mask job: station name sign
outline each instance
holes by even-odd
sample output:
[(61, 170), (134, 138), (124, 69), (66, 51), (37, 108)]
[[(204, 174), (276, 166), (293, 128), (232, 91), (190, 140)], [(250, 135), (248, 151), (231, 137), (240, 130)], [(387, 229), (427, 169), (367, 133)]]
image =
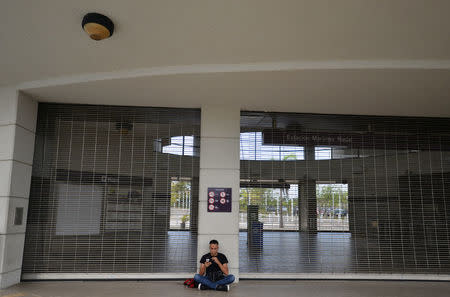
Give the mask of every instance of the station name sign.
[(295, 144), (299, 143), (321, 145), (350, 145), (352, 142), (352, 137), (340, 135), (335, 135), (327, 134), (329, 135), (309, 134), (305, 134), (285, 133), (285, 142), (291, 144)]
[(349, 148), (360, 149), (420, 150), (450, 150), (450, 136), (446, 135), (412, 134), (374, 133), (369, 132), (365, 133), (343, 133), (321, 132), (305, 132), (297, 130), (266, 129), (262, 131), (263, 145), (286, 145), (307, 146), (311, 147), (318, 146), (337, 146)]

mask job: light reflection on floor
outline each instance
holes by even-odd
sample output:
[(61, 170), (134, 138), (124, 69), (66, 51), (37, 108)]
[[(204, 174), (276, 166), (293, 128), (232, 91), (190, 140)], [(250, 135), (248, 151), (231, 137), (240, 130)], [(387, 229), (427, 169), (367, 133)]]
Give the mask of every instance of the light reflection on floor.
[(328, 273), (339, 272), (352, 272), (352, 258), (351, 233), (328, 233), (307, 234), (296, 232), (263, 232), (263, 248), (259, 247), (247, 247), (247, 232), (240, 232), (239, 236), (240, 258), (240, 273), (258, 272), (265, 273), (287, 273), (320, 272)]

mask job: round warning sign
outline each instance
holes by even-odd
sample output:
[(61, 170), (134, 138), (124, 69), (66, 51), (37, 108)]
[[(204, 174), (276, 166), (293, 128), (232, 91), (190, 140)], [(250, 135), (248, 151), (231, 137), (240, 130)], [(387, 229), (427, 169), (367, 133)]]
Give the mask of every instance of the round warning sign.
[(221, 198), (220, 201), (221, 204), (225, 204), (226, 200), (223, 198)]
[(208, 206), (209, 210), (214, 210), (214, 205), (210, 205)]
[(208, 197), (212, 197), (210, 198), (214, 197), (215, 194), (212, 190), (211, 193), (210, 191), (208, 195), (210, 196)]
[(226, 193), (224, 192), (220, 192), (220, 197), (225, 197), (226, 195)]
[(213, 204), (214, 203), (214, 199), (212, 198), (211, 198), (208, 200), (210, 204)]

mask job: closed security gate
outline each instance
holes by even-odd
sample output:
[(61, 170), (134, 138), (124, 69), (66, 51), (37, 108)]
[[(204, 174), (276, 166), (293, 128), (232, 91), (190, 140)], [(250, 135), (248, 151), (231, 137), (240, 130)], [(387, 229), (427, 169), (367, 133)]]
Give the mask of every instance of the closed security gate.
[(194, 272), (196, 268), (198, 179), (199, 173), (199, 155), (200, 111), (192, 109), (141, 108), (127, 107), (49, 104), (39, 104), (39, 111), (23, 266), (23, 273), (26, 278), (38, 278), (44, 274), (51, 273), (55, 275), (87, 273), (110, 276), (114, 273), (165, 273)]
[(352, 273), (403, 274), (450, 274), (450, 119), (298, 114), (279, 113), (241, 112), (241, 179), (240, 202), (240, 274), (244, 276), (254, 273), (274, 275), (288, 273), (313, 274)]

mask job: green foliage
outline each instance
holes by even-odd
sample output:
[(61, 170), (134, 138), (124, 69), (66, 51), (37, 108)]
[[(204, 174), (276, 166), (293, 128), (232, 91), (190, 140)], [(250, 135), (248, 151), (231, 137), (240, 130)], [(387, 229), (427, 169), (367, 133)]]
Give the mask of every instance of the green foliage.
[[(298, 208), (298, 199), (293, 199), (293, 204), (291, 199), (288, 199), (287, 191), (282, 189), (262, 188), (240, 188), (240, 212), (247, 212), (247, 205), (258, 205), (260, 214), (274, 213), (278, 214), (280, 210), (279, 200), (281, 195), (281, 200), (283, 212), (288, 214), (295, 213)], [(334, 197), (334, 207), (335, 209), (339, 208), (339, 199), (340, 197), (341, 208), (348, 210), (348, 193), (345, 186), (333, 184), (327, 185), (317, 185), (317, 196), (318, 208), (333, 208), (333, 195)], [(292, 209), (294, 206), (294, 211)]]
[(183, 216), (182, 215), (181, 221), (183, 222), (187, 222), (189, 220), (190, 216), (187, 214)]
[(262, 188), (241, 188), (240, 191), (240, 211), (242, 212), (246, 212), (247, 210), (247, 205), (259, 205), (260, 207), (260, 211), (262, 211), (262, 206), (266, 206), (266, 200), (272, 200), (273, 195), (272, 193), (272, 189)]
[(347, 210), (348, 200), (348, 192), (341, 187), (337, 186), (334, 186), (331, 184), (327, 185), (317, 185), (317, 196), (318, 208), (322, 207), (329, 208), (333, 207), (333, 193), (334, 195), (334, 207), (335, 209), (339, 207), (339, 198), (340, 196), (341, 207)]
[[(279, 209), (280, 189), (264, 188), (240, 188), (240, 212), (247, 212), (247, 205), (258, 205), (260, 214), (274, 213), (278, 213)], [(288, 199), (285, 190), (281, 194), (282, 207), (287, 210), (288, 213), (291, 213), (292, 204), (290, 199)], [(298, 199), (294, 199), (294, 208), (296, 208), (298, 204)]]
[(190, 182), (186, 181), (172, 181), (171, 188), (171, 206), (177, 206), (181, 204), (183, 200), (189, 197), (191, 189)]
[(283, 157), (283, 161), (293, 160), (297, 160), (297, 158), (296, 154), (291, 154), (287, 155)]

